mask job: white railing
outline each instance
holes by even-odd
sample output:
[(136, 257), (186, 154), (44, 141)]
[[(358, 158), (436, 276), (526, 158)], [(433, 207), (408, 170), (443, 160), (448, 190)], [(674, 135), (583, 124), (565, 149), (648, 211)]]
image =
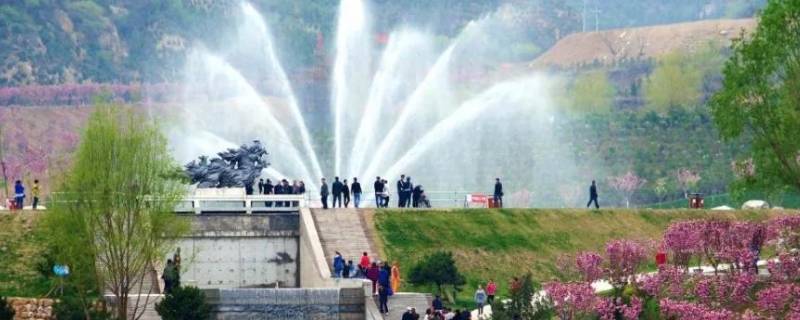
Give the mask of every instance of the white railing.
[(187, 197), (183, 200), (179, 202), (175, 209), (175, 213), (192, 213), (196, 214), (211, 213), (232, 213), (247, 214), (292, 211), (298, 211), (300, 208), (307, 207), (307, 202), (304, 195), (258, 195), (236, 196), (208, 196), (194, 195)]

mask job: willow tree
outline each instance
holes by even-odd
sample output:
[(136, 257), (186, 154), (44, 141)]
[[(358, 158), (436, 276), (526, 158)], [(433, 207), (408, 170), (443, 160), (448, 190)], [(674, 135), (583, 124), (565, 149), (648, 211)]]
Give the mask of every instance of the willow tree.
[(173, 210), (185, 190), (179, 177), (179, 170), (168, 152), (166, 141), (155, 123), (131, 109), (107, 104), (99, 104), (91, 115), (77, 150), (73, 166), (52, 198), (51, 206), (45, 221), (50, 245), (56, 262), (70, 267), (72, 273), (69, 278), (83, 298), (84, 306), (90, 305), (83, 293), (96, 289), (98, 293), (109, 292), (115, 296), (117, 302), (116, 315), (118, 319), (138, 319), (142, 314), (147, 297), (140, 284), (149, 280), (154, 263), (166, 257), (176, 238), (188, 231), (188, 224), (174, 215)]
[(746, 160), (753, 164), (754, 175), (748, 175), (748, 180), (760, 188), (791, 187), (800, 192), (800, 0), (774, 0), (769, 2), (760, 17), (757, 29), (752, 33), (735, 42), (733, 46), (733, 56), (725, 63), (723, 87), (713, 98), (711, 105), (715, 122), (723, 138), (734, 139), (743, 136), (751, 139), (751, 159)]

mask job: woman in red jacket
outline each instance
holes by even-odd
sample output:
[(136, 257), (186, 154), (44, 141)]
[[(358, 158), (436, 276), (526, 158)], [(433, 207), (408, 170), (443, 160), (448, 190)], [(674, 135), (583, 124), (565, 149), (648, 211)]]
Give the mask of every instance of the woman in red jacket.
[(366, 272), (370, 265), (370, 260), (367, 252), (363, 252), (363, 254), (358, 265), (361, 276), (362, 277), (366, 276)]

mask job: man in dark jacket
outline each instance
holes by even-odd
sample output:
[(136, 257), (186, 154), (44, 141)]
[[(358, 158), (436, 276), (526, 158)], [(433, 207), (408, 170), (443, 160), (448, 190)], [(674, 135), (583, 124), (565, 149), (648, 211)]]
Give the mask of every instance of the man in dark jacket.
[(347, 209), (350, 202), (350, 187), (349, 187), (346, 179), (344, 179), (342, 185), (342, 193), (344, 205), (345, 209), (346, 207)]
[(412, 195), (412, 205), (415, 209), (419, 207), (419, 201), (422, 194), (422, 187), (421, 185), (417, 185), (413, 188)]
[(354, 177), (353, 182), (351, 186), (351, 190), (350, 190), (352, 194), (355, 208), (359, 208), (361, 199), (362, 190), (360, 184), (357, 179), (358, 178)]
[(403, 188), (403, 207), (411, 207), (411, 205), (413, 185), (411, 181), (411, 176), (407, 176)]
[(325, 178), (322, 178), (321, 181), (320, 195), (322, 204), (323, 205), (323, 209), (328, 209), (327, 199), (329, 194), (328, 186)]
[(264, 194), (264, 181), (263, 179), (259, 179), (258, 186), (258, 194)]
[(597, 210), (598, 208), (599, 210), (599, 205), (597, 201), (598, 195), (595, 181), (593, 180), (590, 187), (589, 191), (590, 195), (590, 199), (588, 203), (587, 204), (587, 208), (589, 208), (593, 201)]
[(342, 182), (339, 181), (339, 177), (337, 176), (334, 181), (332, 185), (332, 189), (331, 189), (333, 197), (333, 202), (332, 207), (337, 207), (337, 199), (338, 201), (338, 205), (341, 209), (342, 205), (342, 198), (343, 186)]
[(375, 197), (376, 207), (381, 207), (382, 202), (383, 184), (381, 179), (379, 175), (373, 185), (374, 187)]
[(503, 188), (499, 178), (496, 178), (496, 182), (494, 188), (494, 192), (493, 197), (496, 207), (501, 208), (503, 207), (502, 199), (503, 195)]
[(273, 187), (272, 183), (270, 179), (267, 179), (265, 184), (264, 185), (263, 194), (270, 195), (268, 194), (273, 194)]
[(402, 208), (403, 207), (405, 206), (404, 196), (405, 180), (405, 176), (403, 173), (400, 178), (401, 179), (397, 181), (398, 203), (398, 207)]

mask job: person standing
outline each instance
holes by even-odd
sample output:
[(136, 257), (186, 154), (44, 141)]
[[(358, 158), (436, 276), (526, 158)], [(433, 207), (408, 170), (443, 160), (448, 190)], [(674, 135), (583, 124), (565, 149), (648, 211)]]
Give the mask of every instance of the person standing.
[(267, 179), (265, 184), (264, 185), (263, 194), (268, 195), (273, 194), (273, 190), (274, 191), (272, 183), (270, 179)]
[(501, 183), (499, 178), (496, 178), (496, 184), (495, 182), (493, 197), (495, 204), (496, 207), (501, 208), (503, 207), (502, 196), (503, 198), (503, 188), (502, 183)]
[(495, 296), (497, 288), (497, 286), (493, 279), (490, 279), (486, 287), (487, 300), (487, 304), (491, 305), (493, 303)]
[(370, 265), (370, 259), (367, 252), (363, 252), (363, 254), (360, 259), (359, 266), (359, 270), (362, 276), (366, 276), (366, 272)]
[(597, 191), (596, 184), (595, 180), (593, 180), (589, 189), (590, 196), (590, 200), (587, 204), (587, 208), (589, 208), (592, 203), (593, 201), (596, 209), (599, 209), (599, 205), (597, 201), (598, 196)]
[(404, 192), (405, 180), (405, 176), (403, 173), (400, 178), (397, 182), (396, 184), (398, 195), (398, 207), (400, 208), (404, 207)]
[(390, 193), (388, 181), (384, 179), (383, 181), (382, 179), (383, 191), (383, 205), (384, 209), (389, 207), (390, 199)]
[(332, 185), (332, 189), (333, 201), (332, 207), (337, 207), (337, 199), (338, 201), (338, 205), (341, 209), (342, 203), (342, 184), (339, 180), (339, 177), (337, 176), (334, 181)]
[(483, 316), (483, 308), (486, 302), (487, 296), (486, 292), (483, 289), (481, 285), (478, 285), (478, 288), (475, 293), (474, 298), (478, 312), (478, 316), (479, 318)]
[(345, 267), (345, 263), (343, 258), (340, 253), (336, 250), (333, 260), (334, 276), (335, 278), (339, 278), (341, 277)]
[(22, 180), (16, 180), (14, 189), (15, 191), (15, 208), (18, 209), (23, 209), (24, 200), (25, 196), (25, 189), (21, 181)]
[(342, 185), (342, 194), (344, 203), (344, 207), (347, 208), (350, 202), (350, 189), (349, 187), (346, 179), (344, 179)]
[(34, 179), (34, 183), (31, 192), (33, 198), (32, 205), (32, 209), (36, 211), (39, 202), (39, 198), (40, 190), (39, 181)]
[(388, 263), (383, 263), (380, 267), (379, 275), (378, 280), (378, 285), (386, 287), (389, 291), (389, 295), (393, 295), (393, 291), (391, 285), (391, 271), (389, 266)]
[(375, 181), (373, 185), (374, 189), (375, 197), (376, 208), (378, 208), (382, 207), (382, 196), (384, 188), (382, 181), (380, 176), (377, 176)]
[(351, 191), (355, 208), (359, 208), (360, 204), (362, 191), (361, 186), (356, 177), (354, 177), (353, 180), (350, 191)]
[(403, 193), (403, 207), (411, 207), (412, 201), (411, 203), (411, 199), (413, 187), (410, 176), (407, 176), (404, 184)]
[(321, 200), (323, 207), (323, 209), (328, 209), (328, 206), (327, 201), (329, 193), (328, 186), (325, 178), (321, 178), (321, 185), (320, 194)]
[(164, 294), (170, 294), (175, 286), (176, 270), (175, 266), (172, 259), (168, 259), (165, 267), (161, 276), (164, 282)]
[(417, 208), (419, 207), (420, 198), (422, 194), (422, 186), (420, 185), (416, 185), (412, 190), (412, 207)]
[(398, 264), (396, 262), (392, 264), (391, 271), (391, 284), (392, 292), (395, 292), (393, 293), (399, 292), (400, 280), (400, 273)]
[(373, 295), (377, 295), (377, 287), (378, 281), (380, 277), (380, 269), (377, 264), (378, 263), (373, 262), (367, 269), (366, 274), (367, 279), (371, 280), (372, 285), (372, 289)]
[(353, 270), (353, 262), (352, 260), (348, 260), (343, 272), (343, 277), (346, 278), (350, 278)]
[(444, 309), (442, 300), (441, 299), (440, 295), (437, 294), (432, 302), (432, 307), (435, 312), (438, 312), (443, 310)]
[(389, 314), (388, 301), (388, 288), (387, 288), (383, 286), (379, 286), (378, 291), (379, 301), (379, 305), (380, 313), (388, 316)]

